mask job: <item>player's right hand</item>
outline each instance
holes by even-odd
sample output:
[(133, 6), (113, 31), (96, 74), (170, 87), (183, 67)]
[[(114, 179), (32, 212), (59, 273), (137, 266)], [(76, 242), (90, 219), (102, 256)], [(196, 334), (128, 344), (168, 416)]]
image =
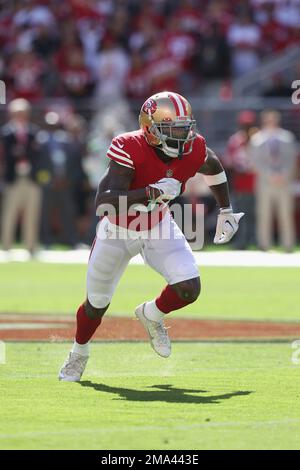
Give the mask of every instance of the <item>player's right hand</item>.
[(151, 200), (157, 203), (171, 200), (175, 198), (180, 194), (181, 186), (181, 182), (176, 179), (172, 178), (163, 178), (157, 182), (148, 186), (150, 190)]
[(219, 215), (218, 214), (216, 233), (214, 239), (214, 244), (224, 244), (230, 241), (236, 232), (238, 231), (240, 219), (245, 215), (243, 212), (238, 213), (234, 213), (231, 207), (226, 209), (221, 209)]

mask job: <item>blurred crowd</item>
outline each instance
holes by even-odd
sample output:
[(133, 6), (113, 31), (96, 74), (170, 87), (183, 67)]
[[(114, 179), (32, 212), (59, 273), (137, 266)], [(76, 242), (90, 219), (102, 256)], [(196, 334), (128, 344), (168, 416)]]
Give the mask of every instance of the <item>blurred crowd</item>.
[(67, 97), (78, 111), (89, 98), (94, 105), (112, 96), (124, 95), (133, 98), (139, 99), (163, 89), (174, 90), (183, 92), (197, 90), (205, 80), (223, 79), (228, 80), (251, 71), (267, 56), (300, 42), (300, 6), (298, 0), (150, 0), (144, 2), (137, 0), (14, 0), (2, 0), (0, 7), (0, 78), (7, 83), (8, 99), (23, 97), (32, 101), (52, 97)]
[[(300, 2), (295, 0), (151, 0), (144, 2), (137, 0), (38, 0), (1, 1), (0, 8), (0, 78), (6, 85), (8, 107), (0, 116), (0, 213), (1, 247), (9, 250), (16, 240), (23, 240), (25, 247), (33, 254), (40, 244), (46, 247), (59, 243), (74, 247), (92, 243), (97, 222), (93, 202), (98, 183), (107, 166), (106, 151), (113, 136), (137, 128), (137, 112), (143, 101), (152, 93), (167, 89), (190, 95), (201, 95), (202, 85), (215, 82), (229, 84), (231, 80), (253, 70), (268, 56), (300, 43)], [(267, 251), (272, 245), (274, 232), (286, 251), (293, 251), (297, 236), (297, 217), (294, 205), (298, 163), (296, 143), (293, 134), (281, 128), (280, 113), (274, 112), (257, 115), (250, 110), (238, 115), (237, 125), (239, 129), (229, 140), (226, 149), (219, 155), (228, 174), (235, 208), (247, 212), (235, 241), (235, 248), (244, 249), (254, 245)], [(217, 207), (212, 197), (201, 190), (201, 180), (191, 183), (181, 202), (206, 202), (205, 227), (208, 239), (212, 240)], [(285, 84), (283, 73), (265, 96), (291, 96), (290, 84)]]

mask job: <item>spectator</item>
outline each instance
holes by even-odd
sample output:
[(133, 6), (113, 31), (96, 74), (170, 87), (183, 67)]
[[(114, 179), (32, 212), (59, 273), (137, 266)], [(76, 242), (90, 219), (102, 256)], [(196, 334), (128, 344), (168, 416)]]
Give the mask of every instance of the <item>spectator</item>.
[(194, 62), (196, 72), (206, 79), (222, 79), (230, 76), (230, 49), (226, 37), (222, 32), (220, 27), (217, 23), (207, 24), (204, 33), (200, 37), (198, 42), (197, 53)]
[(21, 97), (31, 101), (39, 99), (43, 96), (43, 82), (42, 80), (46, 69), (44, 62), (36, 57), (32, 52), (28, 51), (29, 52), (17, 52), (12, 59), (8, 67), (7, 75), (8, 82), (12, 91), (13, 98), (17, 98)]
[(196, 42), (193, 35), (180, 29), (178, 21), (175, 17), (171, 17), (166, 26), (166, 30), (162, 37), (162, 41), (167, 54), (178, 64), (178, 72), (180, 79), (179, 85), (181, 90), (191, 90), (192, 78), (191, 67), (195, 52)]
[(261, 46), (261, 35), (260, 28), (253, 22), (249, 13), (243, 11), (237, 16), (237, 21), (230, 26), (227, 38), (228, 42), (232, 49), (232, 67), (234, 76), (239, 76), (251, 71), (257, 67), (259, 62), (259, 49)]
[(55, 18), (50, 9), (45, 5), (41, 5), (39, 0), (28, 0), (25, 2), (20, 2), (20, 8), (15, 14), (13, 19), (15, 24), (18, 26), (28, 26), (33, 27), (42, 24), (53, 27), (56, 23)]
[[(146, 68), (146, 62), (142, 54), (138, 51), (134, 51), (131, 56), (131, 63), (129, 71), (126, 80), (126, 84), (127, 96), (133, 99), (137, 99), (142, 103), (150, 93), (150, 86), (148, 74)], [(139, 105), (140, 108), (140, 102)]]
[(217, 25), (217, 29), (222, 35), (226, 35), (229, 27), (234, 21), (234, 17), (231, 6), (233, 4), (230, 2), (225, 2), (221, 0), (211, 0), (207, 5), (206, 16), (204, 24), (207, 22), (209, 24), (213, 24)]
[(296, 166), (296, 148), (294, 135), (290, 132), (280, 127), (280, 114), (275, 111), (265, 111), (261, 113), (261, 130), (252, 137), (250, 142), (257, 176), (256, 193), (257, 227), (257, 237), (260, 248), (264, 250), (270, 249), (272, 245), (273, 215), (275, 215), (278, 221), (278, 227), (280, 242), (286, 252), (292, 252), (295, 242), (294, 209), (294, 198), (292, 192), (292, 183), (294, 178)]
[(291, 35), (289, 29), (275, 19), (274, 11), (275, 5), (269, 2), (264, 5), (264, 11), (265, 15), (262, 24), (262, 33), (264, 48), (264, 53), (277, 52), (283, 50), (289, 43)]
[(70, 6), (73, 18), (77, 21), (81, 21), (83, 22), (87, 21), (91, 19), (101, 19), (102, 14), (98, 11), (97, 6), (95, 1), (79, 0), (69, 0), (69, 6)]
[(8, 8), (4, 8), (0, 13), (0, 48), (1, 52), (3, 52), (7, 49), (12, 37), (15, 33), (13, 25), (13, 18), (11, 13)]
[(176, 59), (168, 54), (166, 50), (162, 48), (160, 43), (155, 42), (151, 48), (148, 60), (147, 68), (147, 72), (150, 84), (150, 92), (153, 94), (162, 90), (166, 90), (175, 91), (179, 89), (179, 83), (180, 65)]
[(165, 22), (164, 14), (155, 7), (154, 2), (146, 2), (143, 6), (139, 8), (139, 10), (135, 16), (133, 22), (133, 27), (135, 30), (139, 30), (143, 31), (144, 27), (147, 22), (151, 23), (152, 29), (157, 30), (163, 30)]
[(62, 25), (61, 38), (60, 47), (57, 53), (55, 58), (56, 64), (59, 70), (63, 67), (70, 52), (70, 51), (79, 49), (82, 50), (83, 48), (82, 41), (76, 26), (71, 20)]
[(198, 33), (201, 28), (203, 24), (203, 19), (200, 8), (196, 6), (194, 0), (180, 0), (178, 7), (175, 11), (174, 17), (179, 24), (179, 28), (184, 32), (189, 33)]
[(60, 72), (60, 76), (63, 87), (62, 91), (63, 95), (69, 97), (76, 111), (83, 111), (83, 107), (91, 93), (94, 85), (91, 73), (84, 63), (84, 58), (82, 50), (78, 48), (75, 48), (70, 50), (69, 54), (67, 55), (65, 63), (61, 67)]
[(28, 251), (33, 254), (37, 247), (41, 200), (41, 191), (37, 179), (40, 162), (40, 156), (39, 147), (36, 139), (38, 130), (37, 127), (30, 122), (30, 103), (23, 98), (12, 100), (8, 105), (9, 121), (1, 130), (1, 136), (4, 166), (4, 179), (5, 185), (3, 197), (2, 220), (1, 226), (2, 232), (1, 237), (4, 250), (10, 250), (15, 239), (16, 231), (20, 215), (22, 215), (21, 221), (22, 235), (25, 246)]
[(300, 6), (298, 0), (286, 0), (283, 2), (277, 2), (275, 10), (275, 19), (282, 25), (287, 28), (290, 27), (299, 27), (300, 19)]
[(234, 238), (234, 245), (236, 249), (243, 250), (256, 243), (256, 237), (255, 228), (256, 224), (255, 215), (255, 176), (249, 148), (249, 142), (251, 138), (257, 130), (255, 126), (256, 116), (254, 112), (250, 111), (244, 111), (239, 114), (238, 119), (239, 130), (231, 136), (228, 142), (224, 163), (228, 169), (231, 179), (231, 186), (233, 190), (235, 209), (239, 212), (245, 212), (246, 216), (240, 228), (239, 234)]
[(47, 177), (45, 177), (43, 187), (43, 203), (41, 229), (43, 245), (49, 246), (53, 244), (55, 240), (51, 224), (53, 212), (56, 211), (62, 230), (62, 242), (72, 247), (76, 246), (78, 240), (75, 222), (76, 208), (74, 194), (74, 190), (82, 179), (83, 173), (81, 162), (82, 155), (79, 146), (73, 144), (70, 134), (65, 130), (58, 114), (54, 111), (50, 111), (45, 115), (45, 120), (48, 127), (46, 131), (41, 131), (38, 137), (42, 147), (42, 152), (44, 163), (44, 172)]
[(129, 19), (128, 8), (124, 7), (125, 6), (120, 6), (114, 13), (107, 25), (107, 29), (106, 34), (111, 36), (115, 38), (116, 42), (126, 50), (128, 46), (128, 39), (130, 30), (129, 27)]
[(177, 59), (181, 64), (183, 68), (191, 66), (189, 62), (193, 55), (195, 47), (195, 40), (193, 35), (185, 32), (180, 29), (176, 18), (171, 17), (166, 26), (166, 30), (162, 37), (163, 43), (167, 51), (172, 57)]
[(78, 174), (76, 178), (74, 179), (73, 192), (74, 201), (76, 206), (75, 209), (77, 228), (80, 240), (85, 240), (86, 236), (86, 228), (89, 221), (89, 203), (90, 187), (84, 166), (87, 150), (86, 139), (87, 141), (87, 123), (80, 114), (71, 114), (65, 122), (65, 130), (69, 133), (74, 152), (75, 159), (79, 163)]
[(33, 50), (36, 54), (42, 58), (46, 59), (51, 56), (56, 52), (58, 48), (60, 43), (58, 35), (55, 29), (54, 30), (48, 25), (42, 23), (35, 29), (34, 38), (33, 36), (32, 46)]
[(102, 40), (101, 48), (95, 67), (95, 77), (98, 83), (99, 83), (96, 89), (96, 98), (102, 103), (107, 102), (113, 98), (115, 101), (125, 95), (125, 85), (130, 63), (128, 55), (125, 51), (115, 40), (112, 36), (107, 36)]
[(91, 69), (97, 58), (98, 49), (101, 39), (104, 34), (105, 30), (105, 26), (102, 19), (101, 23), (99, 20), (91, 20), (88, 22), (82, 23), (79, 28), (80, 32), (80, 40), (82, 44), (84, 51), (84, 57), (85, 65)]
[(133, 51), (137, 51), (135, 50), (146, 52), (150, 46), (152, 44), (156, 41), (160, 34), (160, 31), (156, 25), (156, 24), (151, 21), (151, 18), (143, 18), (138, 24), (137, 26), (129, 37), (129, 48)]

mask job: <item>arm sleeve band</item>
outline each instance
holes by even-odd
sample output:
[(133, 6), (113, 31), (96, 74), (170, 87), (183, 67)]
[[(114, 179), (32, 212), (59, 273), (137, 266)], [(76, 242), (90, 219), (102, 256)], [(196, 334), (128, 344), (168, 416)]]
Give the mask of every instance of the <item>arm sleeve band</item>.
[(204, 174), (202, 175), (207, 185), (210, 186), (218, 185), (227, 182), (227, 179), (225, 171), (221, 171), (223, 172), (213, 175), (206, 175)]

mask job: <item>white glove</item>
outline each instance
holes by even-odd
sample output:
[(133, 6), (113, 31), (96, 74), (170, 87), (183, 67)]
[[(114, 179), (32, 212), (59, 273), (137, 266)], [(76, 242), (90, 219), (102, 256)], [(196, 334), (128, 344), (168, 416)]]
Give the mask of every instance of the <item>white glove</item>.
[(221, 209), (217, 220), (216, 235), (215, 233), (214, 242), (216, 244), (224, 244), (230, 241), (239, 228), (239, 220), (245, 215), (243, 212), (237, 213), (233, 213), (233, 210), (230, 208), (226, 209)]
[(149, 185), (150, 188), (156, 188), (161, 192), (160, 196), (155, 199), (155, 202), (159, 202), (159, 203), (167, 200), (171, 200), (177, 197), (180, 193), (181, 188), (181, 184), (177, 179), (171, 178), (163, 178), (156, 183), (152, 184)]

